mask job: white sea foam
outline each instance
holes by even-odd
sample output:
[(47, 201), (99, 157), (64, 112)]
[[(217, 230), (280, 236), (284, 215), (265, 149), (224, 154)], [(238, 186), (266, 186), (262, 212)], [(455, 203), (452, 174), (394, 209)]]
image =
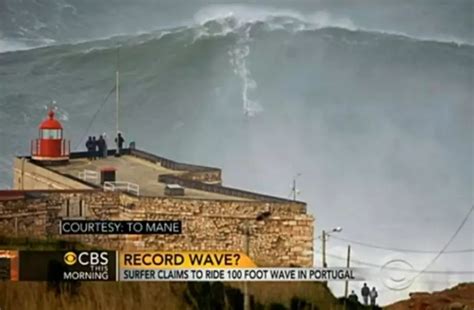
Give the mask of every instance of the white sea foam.
[(250, 70), (247, 65), (247, 60), (250, 53), (250, 48), (249, 44), (251, 40), (250, 37), (250, 27), (247, 27), (239, 38), (236, 43), (228, 53), (230, 57), (230, 63), (232, 66), (234, 73), (239, 76), (242, 82), (242, 102), (244, 115), (252, 117), (263, 111), (263, 108), (257, 100), (251, 98), (251, 93), (257, 89), (257, 83), (253, 77)]
[(29, 40), (15, 40), (7, 38), (1, 38), (0, 36), (0, 53), (10, 52), (15, 51), (28, 50), (33, 48), (37, 48), (47, 46), (52, 44), (56, 41), (49, 39), (44, 39), (35, 41)]
[(214, 35), (223, 35), (236, 30), (247, 24), (262, 22), (271, 30), (283, 29), (296, 31), (304, 31), (321, 29), (326, 28), (338, 28), (353, 31), (362, 31), (402, 37), (413, 40), (461, 45), (468, 45), (472, 46), (474, 42), (469, 42), (454, 36), (438, 35), (440, 36), (430, 36), (414, 35), (402, 32), (389, 30), (361, 27), (355, 24), (351, 19), (346, 17), (336, 16), (326, 11), (320, 11), (307, 14), (292, 10), (280, 9), (265, 7), (241, 5), (214, 5), (202, 9), (195, 14), (194, 18), (194, 22), (198, 25), (202, 26), (209, 22), (217, 22), (224, 26), (226, 26), (221, 33), (214, 33)]
[(8, 39), (0, 38), (0, 53), (12, 51), (19, 50), (29, 49), (30, 47), (17, 41)]

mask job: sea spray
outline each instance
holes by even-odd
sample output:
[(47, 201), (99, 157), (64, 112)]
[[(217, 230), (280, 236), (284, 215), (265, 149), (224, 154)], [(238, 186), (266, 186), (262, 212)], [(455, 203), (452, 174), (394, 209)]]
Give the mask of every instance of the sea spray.
[(263, 111), (263, 109), (259, 102), (250, 98), (250, 94), (257, 89), (257, 83), (253, 77), (247, 65), (247, 59), (250, 53), (250, 32), (251, 26), (247, 25), (234, 46), (228, 53), (230, 57), (230, 64), (232, 65), (234, 73), (240, 77), (242, 82), (242, 97), (243, 111), (246, 116), (254, 116)]

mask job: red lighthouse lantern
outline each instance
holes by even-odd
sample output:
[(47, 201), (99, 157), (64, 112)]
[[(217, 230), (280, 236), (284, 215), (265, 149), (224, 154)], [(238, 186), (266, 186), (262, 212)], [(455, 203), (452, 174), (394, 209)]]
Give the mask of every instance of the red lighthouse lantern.
[(70, 141), (63, 139), (63, 128), (60, 122), (54, 118), (54, 113), (51, 109), (48, 113), (48, 118), (41, 123), (39, 127), (39, 138), (32, 141), (31, 144), (31, 155), (33, 160), (51, 163), (58, 163), (70, 160), (69, 159), (70, 149)]

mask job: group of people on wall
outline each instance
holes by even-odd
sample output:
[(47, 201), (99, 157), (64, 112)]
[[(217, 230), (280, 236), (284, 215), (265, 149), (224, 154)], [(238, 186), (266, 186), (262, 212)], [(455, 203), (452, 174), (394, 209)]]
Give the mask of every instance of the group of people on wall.
[[(106, 158), (108, 155), (108, 150), (107, 137), (106, 133), (100, 134), (98, 139), (96, 136), (89, 136), (85, 144), (87, 151), (88, 156), (87, 156), (89, 160), (96, 160), (100, 158)], [(116, 156), (122, 155), (123, 145), (125, 141), (120, 131), (115, 139), (115, 142), (118, 148), (118, 152), (116, 152)]]

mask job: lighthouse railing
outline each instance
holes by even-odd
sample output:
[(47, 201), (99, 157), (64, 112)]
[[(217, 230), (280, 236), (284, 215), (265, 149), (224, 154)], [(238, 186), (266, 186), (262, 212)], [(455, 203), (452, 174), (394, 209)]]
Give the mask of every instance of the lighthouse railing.
[[(41, 145), (44, 140), (40, 139), (33, 139), (35, 140), (31, 140), (30, 149), (32, 157), (33, 156), (40, 156), (41, 154), (40, 150), (42, 149)], [(60, 143), (60, 154), (57, 155), (63, 157), (71, 155), (70, 154), (70, 140), (68, 140), (63, 139)]]

